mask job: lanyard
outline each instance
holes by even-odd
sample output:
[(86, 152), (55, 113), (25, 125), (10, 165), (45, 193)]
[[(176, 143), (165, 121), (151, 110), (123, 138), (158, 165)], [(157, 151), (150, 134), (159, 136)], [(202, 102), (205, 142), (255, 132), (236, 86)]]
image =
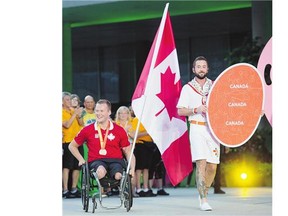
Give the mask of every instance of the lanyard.
[(110, 121), (108, 121), (108, 125), (107, 126), (105, 135), (104, 140), (103, 142), (103, 137), (101, 131), (100, 125), (97, 125), (98, 134), (99, 136), (101, 149), (105, 149), (106, 144), (109, 131), (110, 125)]

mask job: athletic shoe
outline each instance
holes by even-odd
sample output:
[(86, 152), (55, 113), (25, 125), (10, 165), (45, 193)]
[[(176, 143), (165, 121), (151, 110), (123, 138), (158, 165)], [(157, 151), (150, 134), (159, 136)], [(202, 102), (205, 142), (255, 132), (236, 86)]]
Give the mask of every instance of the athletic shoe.
[(212, 211), (212, 209), (210, 205), (209, 206), (208, 202), (204, 202), (203, 204), (202, 202), (200, 209), (203, 211)]
[(151, 189), (150, 189), (145, 193), (147, 193), (147, 197), (154, 197), (158, 195), (156, 193), (155, 195)]
[(106, 195), (109, 197), (113, 195), (112, 191), (108, 191), (107, 193), (106, 191)]
[(64, 192), (62, 192), (62, 198), (66, 198), (66, 195), (70, 192), (68, 190)]
[(71, 193), (69, 190), (67, 193), (66, 191), (66, 193), (62, 195), (62, 197), (68, 199), (72, 198), (76, 198), (76, 195)]
[(119, 189), (117, 188), (113, 188), (111, 189), (112, 195), (119, 195)]
[(135, 193), (139, 195), (139, 197), (146, 197), (146, 193), (142, 190), (139, 192), (137, 192)]
[(145, 192), (142, 190), (141, 191), (137, 193), (137, 191), (136, 193), (137, 195), (138, 193), (139, 197), (154, 197), (158, 195), (156, 193), (155, 195), (151, 189)]
[(214, 194), (225, 194), (225, 191), (224, 191), (220, 189), (214, 189)]
[(139, 194), (138, 194), (135, 192), (133, 192), (133, 197), (136, 198), (140, 197)]
[(74, 191), (76, 192), (70, 192), (73, 197), (74, 195), (74, 198), (81, 198), (81, 192), (80, 194), (79, 190)]
[(157, 191), (157, 195), (166, 195), (166, 196), (170, 194), (168, 193), (163, 189)]

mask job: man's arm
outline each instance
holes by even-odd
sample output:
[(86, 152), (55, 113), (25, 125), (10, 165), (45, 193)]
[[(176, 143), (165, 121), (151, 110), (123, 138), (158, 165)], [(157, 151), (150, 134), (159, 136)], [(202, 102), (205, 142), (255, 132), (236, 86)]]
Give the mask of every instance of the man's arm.
[(81, 118), (77, 116), (77, 120), (79, 125), (82, 126), (84, 126), (84, 123), (83, 118)]
[(69, 127), (73, 124), (72, 123), (76, 117), (78, 115), (74, 112), (71, 117), (68, 121), (63, 121), (62, 124), (63, 127), (69, 129), (67, 128), (71, 128)]
[(85, 164), (85, 160), (84, 159), (80, 153), (78, 149), (79, 145), (76, 143), (74, 139), (73, 140), (69, 145), (68, 147), (72, 154), (76, 157), (79, 162), (78, 165), (80, 166), (84, 164)]
[(205, 105), (201, 105), (201, 106), (193, 108), (189, 108), (183, 107), (177, 109), (177, 112), (179, 116), (189, 116), (200, 113), (206, 113), (207, 111), (207, 106)]
[(83, 115), (82, 117), (83, 107), (79, 107), (77, 110), (77, 118), (76, 118), (78, 122), (78, 123), (80, 126), (84, 126)]
[[(129, 137), (133, 139), (135, 138), (136, 131), (134, 129), (130, 129), (127, 134), (128, 134)], [(138, 139), (144, 136), (150, 135), (146, 132), (148, 131), (144, 131), (142, 132), (138, 132), (136, 140), (137, 139)]]
[(132, 145), (130, 145), (128, 146), (123, 148), (123, 151), (126, 158), (127, 162), (129, 162), (130, 155), (132, 152), (132, 156), (130, 166), (130, 176), (131, 174), (133, 178), (134, 177), (135, 167), (135, 161), (136, 163), (135, 157), (132, 151), (131, 152), (132, 148)]
[(194, 114), (192, 109), (183, 107), (184, 108), (178, 108), (177, 111), (179, 116), (189, 116)]
[(62, 121), (62, 126), (68, 129), (72, 124), (75, 118), (77, 120), (79, 125), (81, 126), (85, 126), (84, 125), (83, 119), (79, 118), (81, 117), (81, 115), (83, 108), (76, 108), (73, 113), (70, 119), (66, 121)]

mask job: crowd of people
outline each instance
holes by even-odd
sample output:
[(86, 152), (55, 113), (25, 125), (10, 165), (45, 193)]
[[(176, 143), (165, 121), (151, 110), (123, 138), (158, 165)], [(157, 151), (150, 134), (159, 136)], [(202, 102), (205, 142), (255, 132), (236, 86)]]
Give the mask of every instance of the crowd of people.
[[(101, 99), (96, 102), (92, 96), (88, 95), (84, 98), (84, 108), (80, 106), (81, 102), (78, 96), (67, 92), (63, 92), (62, 97), (62, 128), (63, 138), (62, 142), (63, 154), (63, 197), (68, 198), (80, 197), (80, 193), (77, 187), (80, 166), (87, 161), (90, 169), (95, 168), (99, 180), (107, 175), (117, 180), (121, 179), (122, 175), (121, 171), (124, 165), (122, 161), (125, 156), (128, 161), (131, 157), (131, 165), (130, 173), (132, 177), (133, 197), (152, 197), (160, 195), (168, 196), (170, 194), (165, 191), (164, 186), (166, 172), (159, 149), (141, 122), (137, 132), (136, 130), (139, 120), (135, 115), (131, 107), (121, 106), (117, 109), (114, 120), (111, 116), (112, 111), (110, 102), (105, 99)], [(199, 205), (201, 210), (211, 212), (212, 208), (208, 203), (208, 191), (214, 181), (214, 193), (225, 193), (220, 187), (220, 168), (216, 174), (217, 166), (220, 162), (220, 145), (213, 137), (207, 124), (206, 114), (207, 110), (206, 100), (212, 85), (212, 81), (206, 77), (209, 69), (207, 58), (200, 56), (193, 61), (192, 71), (196, 77), (183, 86), (177, 106), (178, 115), (186, 117), (189, 131), (189, 137), (191, 146), (192, 162), (195, 167), (196, 177), (196, 185), (199, 195)], [(190, 185), (192, 172), (188, 177), (187, 185)], [(111, 189), (107, 191), (107, 195), (113, 195)], [(71, 176), (71, 185), (69, 188), (68, 181)], [(132, 150), (133, 142), (135, 142), (135, 148)], [(157, 188), (155, 194), (152, 188)]]
[[(79, 172), (81, 165), (87, 161), (90, 168), (97, 170), (97, 174), (99, 179), (103, 178), (107, 173), (116, 179), (121, 179), (121, 175), (120, 171), (124, 165), (119, 161), (122, 167), (110, 167), (112, 159), (117, 161), (122, 159), (123, 154), (128, 161), (136, 130), (138, 120), (135, 116), (131, 107), (121, 106), (117, 109), (114, 120), (111, 116), (111, 103), (107, 100), (101, 99), (96, 102), (92, 96), (88, 95), (84, 98), (83, 107), (80, 106), (81, 102), (79, 97), (75, 94), (67, 92), (62, 92), (62, 131), (63, 137), (62, 144), (63, 154), (62, 158), (63, 172), (62, 176), (63, 186), (62, 198), (78, 198), (82, 196), (78, 188), (81, 188), (79, 178)], [(160, 195), (170, 195), (163, 188), (163, 183), (165, 176), (165, 168), (159, 150), (151, 137), (147, 132), (142, 124), (141, 124), (132, 158), (131, 167), (133, 197), (150, 197)], [(108, 188), (107, 191), (102, 191), (103, 196), (108, 196), (117, 195), (117, 188)], [(99, 152), (95, 151), (95, 140), (92, 142), (93, 136), (100, 139)], [(117, 140), (118, 143), (114, 142), (109, 136), (119, 136), (121, 141)], [(156, 194), (152, 191), (154, 186), (158, 188)], [(88, 130), (90, 132), (90, 136), (86, 134)], [(118, 149), (110, 147), (116, 145)], [(120, 142), (122, 146), (118, 148)], [(111, 174), (109, 170), (113, 170)]]

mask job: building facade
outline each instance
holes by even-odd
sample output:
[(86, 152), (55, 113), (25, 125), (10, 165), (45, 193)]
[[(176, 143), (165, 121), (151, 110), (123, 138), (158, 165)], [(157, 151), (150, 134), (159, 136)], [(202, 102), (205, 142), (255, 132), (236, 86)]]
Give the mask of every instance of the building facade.
[[(158, 1), (140, 2), (123, 1), (99, 2), (93, 4), (93, 0), (89, 5), (69, 5), (63, 1), (63, 91), (68, 91), (78, 94), (82, 100), (88, 94), (94, 96), (95, 100), (102, 98), (109, 99), (114, 105), (115, 110), (121, 105), (129, 105), (133, 94), (161, 20), (162, 15), (166, 2)], [(265, 45), (272, 36), (272, 1), (225, 1), (221, 2), (217, 1), (170, 1), (169, 10), (179, 62), (182, 84), (183, 85), (192, 79), (191, 66), (193, 59), (200, 54), (208, 58), (210, 70), (209, 77), (214, 81), (220, 73), (229, 66), (229, 52), (242, 44), (245, 39), (251, 41), (256, 37), (260, 37), (260, 42)]]

